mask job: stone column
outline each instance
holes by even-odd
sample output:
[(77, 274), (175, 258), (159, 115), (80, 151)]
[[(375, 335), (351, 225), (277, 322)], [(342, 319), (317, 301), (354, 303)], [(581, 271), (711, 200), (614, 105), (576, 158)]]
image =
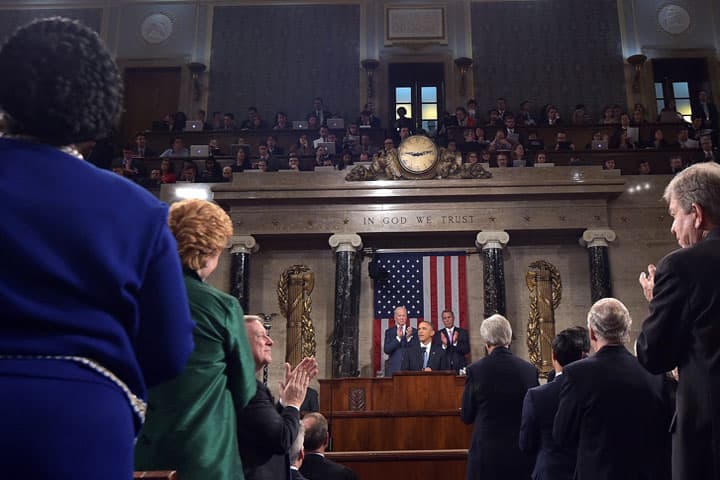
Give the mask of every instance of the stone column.
[(593, 303), (602, 298), (613, 296), (610, 280), (610, 272), (608, 252), (608, 244), (616, 239), (616, 235), (614, 231), (610, 229), (589, 229), (584, 231), (582, 236), (579, 240), (581, 245), (587, 247), (588, 251), (590, 271), (591, 298)]
[(483, 257), (484, 308), (484, 314), (485, 318), (497, 313), (504, 315), (506, 314), (503, 248), (509, 241), (509, 236), (507, 232), (503, 231), (482, 231), (476, 235), (476, 247), (482, 249)]
[(329, 240), (329, 245), (334, 249), (336, 266), (335, 273), (335, 309), (334, 330), (331, 344), (332, 352), (332, 378), (355, 377), (359, 376), (359, 310), (361, 258), (362, 238), (356, 234), (333, 234)]
[(230, 242), (231, 264), (231, 294), (239, 300), (245, 314), (248, 314), (249, 302), (249, 280), (250, 254), (258, 251), (259, 247), (256, 242), (254, 236), (233, 236)]

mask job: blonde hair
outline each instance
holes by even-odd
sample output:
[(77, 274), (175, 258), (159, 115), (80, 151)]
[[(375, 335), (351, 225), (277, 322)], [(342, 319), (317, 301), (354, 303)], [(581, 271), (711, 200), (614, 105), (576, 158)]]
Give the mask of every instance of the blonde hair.
[(224, 249), (233, 232), (232, 221), (226, 212), (216, 204), (204, 200), (194, 199), (187, 199), (170, 205), (168, 224), (177, 242), (177, 249), (183, 266), (195, 271), (205, 267), (208, 259)]

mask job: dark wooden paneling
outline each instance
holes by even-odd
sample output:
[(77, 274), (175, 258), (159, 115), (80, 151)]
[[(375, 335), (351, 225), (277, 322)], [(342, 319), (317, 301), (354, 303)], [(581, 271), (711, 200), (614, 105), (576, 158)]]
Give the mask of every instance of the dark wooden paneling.
[(352, 469), (361, 480), (395, 480), (399, 479), (434, 480), (441, 478), (451, 480), (464, 478), (467, 460), (467, 449), (458, 449), (456, 450), (434, 450), (430, 451), (422, 450), (369, 452), (338, 452), (326, 453), (327, 457)]

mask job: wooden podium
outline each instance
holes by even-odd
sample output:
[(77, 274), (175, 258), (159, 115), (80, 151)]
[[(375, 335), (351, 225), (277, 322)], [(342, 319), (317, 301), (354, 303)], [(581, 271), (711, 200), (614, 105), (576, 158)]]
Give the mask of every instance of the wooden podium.
[(472, 428), (463, 424), (459, 414), (465, 379), (450, 372), (399, 372), (390, 378), (351, 378), (320, 380), (320, 410), (328, 419), (331, 437), (331, 451), (327, 457), (351, 467), (363, 479), (401, 478), (428, 479), (443, 475), (447, 478), (463, 478)]

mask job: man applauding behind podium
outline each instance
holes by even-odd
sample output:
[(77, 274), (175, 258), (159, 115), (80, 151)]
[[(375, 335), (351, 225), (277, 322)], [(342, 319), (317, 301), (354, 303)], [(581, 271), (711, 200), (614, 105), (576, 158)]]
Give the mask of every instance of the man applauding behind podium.
[(426, 371), (447, 370), (447, 365), (445, 359), (445, 352), (439, 344), (433, 342), (434, 330), (432, 324), (426, 321), (421, 321), (418, 325), (418, 343), (406, 349), (405, 354), (402, 360), (401, 370), (416, 371)]
[(448, 370), (454, 370), (456, 373), (467, 365), (466, 355), (470, 352), (469, 337), (468, 333), (465, 329), (455, 326), (455, 320), (454, 313), (450, 310), (446, 310), (442, 312), (442, 321), (445, 328), (439, 330), (439, 339), (445, 352), (446, 363)]
[(403, 306), (395, 307), (394, 314), (394, 318), (395, 326), (389, 328), (385, 331), (384, 352), (389, 356), (386, 366), (385, 376), (390, 377), (395, 372), (400, 370), (405, 350), (409, 347), (417, 344), (417, 340), (414, 336), (414, 331), (412, 327), (407, 324), (408, 317), (407, 308)]

